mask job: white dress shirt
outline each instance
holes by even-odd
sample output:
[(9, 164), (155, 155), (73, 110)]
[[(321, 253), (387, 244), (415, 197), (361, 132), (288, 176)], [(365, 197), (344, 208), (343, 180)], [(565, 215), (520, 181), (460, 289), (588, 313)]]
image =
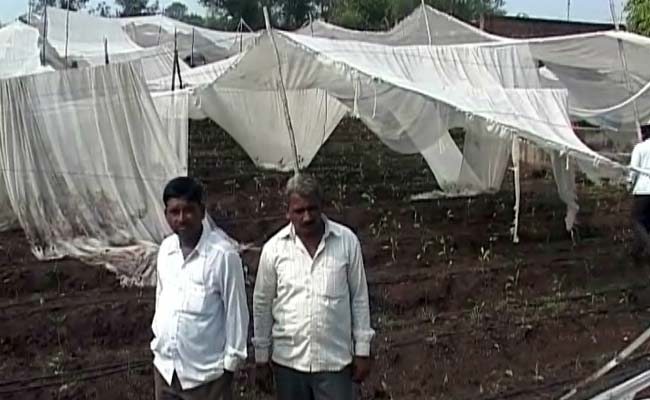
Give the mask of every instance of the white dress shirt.
[(247, 358), (248, 313), (242, 264), (237, 251), (227, 239), (204, 223), (202, 235), (195, 249), (184, 259), (177, 234), (171, 235), (162, 242), (158, 255), (157, 270), (156, 307), (152, 325), (154, 337), (151, 343), (155, 366), (169, 385), (175, 372), (183, 389), (189, 389), (219, 378), (224, 370), (235, 371), (239, 363)]
[[(632, 152), (630, 166), (650, 171), (650, 140), (646, 140), (635, 145)], [(633, 195), (650, 195), (650, 178), (649, 176), (632, 171), (629, 178), (630, 183), (634, 185), (633, 190)]]
[(369, 356), (371, 340), (374, 334), (370, 324), (368, 293), (360, 243), (355, 234), (348, 228), (324, 217), (325, 231), (313, 259), (297, 236), (291, 224), (282, 229), (264, 245), (257, 274), (253, 304), (255, 353), (257, 362), (267, 362), (271, 352), (274, 363), (304, 372), (339, 371), (351, 363), (353, 356)]

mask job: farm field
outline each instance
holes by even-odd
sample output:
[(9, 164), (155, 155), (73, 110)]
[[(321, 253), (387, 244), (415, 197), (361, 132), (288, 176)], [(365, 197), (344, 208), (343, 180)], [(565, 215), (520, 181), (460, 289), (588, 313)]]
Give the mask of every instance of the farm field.
[[(531, 168), (524, 171), (519, 245), (511, 242), (514, 197), (509, 174), (500, 193), (473, 198), (409, 202), (410, 195), (433, 190), (436, 184), (422, 157), (394, 154), (358, 123), (346, 120), (335, 132), (308, 169), (322, 180), (328, 200), (327, 215), (354, 228), (362, 241), (370, 290), (373, 325), (377, 332), (373, 347), (373, 373), (361, 389), (363, 399), (555, 399), (576, 382), (594, 372), (634, 339), (650, 324), (650, 268), (634, 265), (628, 257), (630, 200), (622, 189), (579, 184), (579, 225), (573, 239), (564, 229), (564, 206), (558, 198), (552, 177)], [(153, 399), (153, 382), (149, 347), (154, 301), (154, 289), (122, 288), (113, 273), (68, 259), (43, 263), (34, 258), (21, 231), (0, 233), (0, 399)], [(209, 193), (208, 210), (219, 225), (234, 238), (258, 247), (285, 223), (282, 189), (288, 174), (259, 171), (233, 141), (208, 122), (192, 122), (190, 137), (190, 172), (206, 181)], [(253, 361), (237, 378), (241, 398), (264, 399), (251, 385)], [(642, 346), (624, 372), (650, 365), (647, 346)], [(253, 283), (258, 254), (254, 249), (243, 255)]]

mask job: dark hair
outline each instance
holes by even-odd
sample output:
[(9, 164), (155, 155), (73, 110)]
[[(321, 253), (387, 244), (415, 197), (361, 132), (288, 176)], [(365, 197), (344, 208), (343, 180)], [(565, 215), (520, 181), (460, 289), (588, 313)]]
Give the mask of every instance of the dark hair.
[(644, 140), (650, 138), (650, 125), (644, 125), (642, 126), (641, 127), (641, 133), (642, 137)]
[(204, 190), (202, 184), (196, 179), (189, 177), (177, 177), (168, 182), (163, 191), (163, 201), (166, 207), (169, 200), (173, 198), (178, 198), (183, 199), (189, 202), (194, 202), (203, 205), (204, 203)]

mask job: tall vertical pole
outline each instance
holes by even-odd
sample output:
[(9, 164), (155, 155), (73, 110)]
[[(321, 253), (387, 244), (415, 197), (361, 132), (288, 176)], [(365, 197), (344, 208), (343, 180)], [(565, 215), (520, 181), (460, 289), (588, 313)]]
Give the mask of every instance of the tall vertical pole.
[[(634, 92), (630, 78), (623, 41), (619, 38), (617, 38), (619, 56), (623, 70), (625, 79), (626, 87), (630, 96), (634, 96)], [(637, 138), (639, 142), (643, 142), (643, 136), (641, 131), (641, 127), (638, 106), (635, 98), (632, 102), (633, 106), (635, 122), (635, 126), (637, 133)], [(614, 2), (613, 0), (609, 0), (611, 14), (615, 29), (618, 33), (620, 30), (620, 26), (616, 17), (616, 12)]]
[(108, 44), (108, 41), (106, 36), (104, 36), (104, 46), (105, 64), (108, 65), (109, 63)]
[(67, 1), (66, 19), (65, 40), (65, 53), (64, 51), (65, 69), (69, 68), (68, 67), (68, 55), (69, 33), (69, 26), (70, 4), (70, 0)]
[(293, 126), (292, 125), (284, 81), (281, 60), (271, 25), (267, 8), (265, 6), (263, 10), (265, 21), (266, 29), (274, 48), (277, 62), (279, 75), (280, 93), (285, 115), (285, 119), (290, 137), (290, 142), (294, 157), (295, 164), (294, 167), (294, 172), (297, 174), (300, 168), (299, 159)]
[(239, 36), (239, 53), (241, 53), (243, 49), (243, 36), (244, 22), (243, 18), (240, 18), (240, 22), (238, 26)]
[(48, 21), (47, 7), (46, 5), (44, 9), (43, 26), (42, 44), (41, 57), (41, 65), (44, 66), (46, 62), (46, 43), (47, 39)]
[(571, 0), (567, 0), (567, 21), (570, 21), (571, 2)]
[(177, 52), (177, 32), (175, 28), (174, 35), (174, 51), (173, 55), (174, 59), (173, 58), (172, 78), (172, 84), (171, 91), (173, 92), (175, 89), (176, 68), (176, 58), (178, 53)]
[(194, 67), (194, 55), (195, 37), (195, 29), (196, 28), (192, 27), (192, 33), (191, 46), (191, 50), (190, 63), (191, 67)]
[(421, 7), (424, 18), (427, 31), (428, 39), (428, 44), (432, 46), (432, 40), (429, 22), (428, 17), (426, 10), (425, 0), (421, 0)]

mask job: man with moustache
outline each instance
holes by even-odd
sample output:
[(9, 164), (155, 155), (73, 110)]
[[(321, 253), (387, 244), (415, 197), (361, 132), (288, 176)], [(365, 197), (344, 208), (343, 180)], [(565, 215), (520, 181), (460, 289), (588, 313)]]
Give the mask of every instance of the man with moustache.
[(360, 243), (357, 237), (349, 228), (330, 220), (322, 214), (323, 196), (317, 181), (313, 177), (299, 174), (288, 180), (286, 189), (288, 225), (283, 228), (264, 245), (257, 273), (253, 304), (255, 357), (257, 364), (257, 379), (260, 386), (269, 389), (272, 373), (275, 379), (278, 400), (353, 400), (355, 383), (363, 382), (370, 370), (370, 343), (374, 333), (370, 325), (368, 292)]

